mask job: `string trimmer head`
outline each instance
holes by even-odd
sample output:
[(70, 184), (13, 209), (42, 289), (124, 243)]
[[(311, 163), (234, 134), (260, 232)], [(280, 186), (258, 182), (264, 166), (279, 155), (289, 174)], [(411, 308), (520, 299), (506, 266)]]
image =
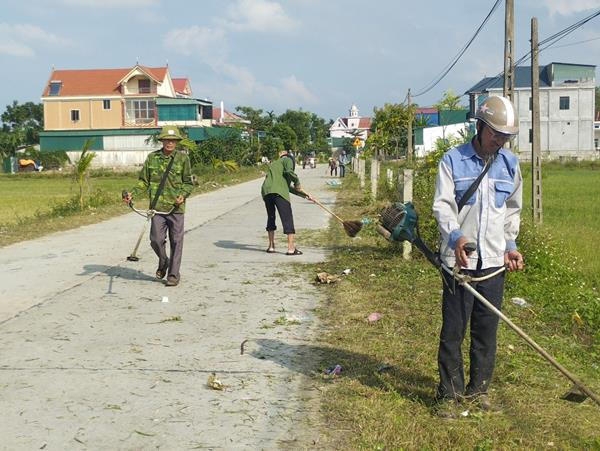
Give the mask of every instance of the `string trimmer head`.
[(433, 265), (437, 268), (441, 268), (441, 262), (438, 254), (429, 249), (425, 243), (421, 240), (418, 230), (418, 216), (412, 202), (395, 203), (387, 207), (381, 212), (380, 224), (376, 230), (387, 239), (391, 241), (407, 241), (414, 244)]
[(381, 213), (381, 217), (380, 222), (384, 229), (391, 235), (387, 238), (393, 241), (408, 241), (412, 243), (418, 236), (416, 229), (418, 217), (415, 208), (410, 201), (405, 203), (395, 203), (390, 206), (385, 208)]

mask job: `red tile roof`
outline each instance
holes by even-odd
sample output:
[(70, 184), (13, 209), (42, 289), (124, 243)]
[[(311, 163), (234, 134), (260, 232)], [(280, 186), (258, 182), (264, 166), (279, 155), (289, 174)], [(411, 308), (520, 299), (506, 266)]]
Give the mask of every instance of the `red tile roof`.
[(186, 78), (172, 78), (173, 85), (175, 90), (175, 92), (185, 94), (191, 95), (191, 89), (189, 85), (189, 80)]
[[(106, 95), (119, 95), (119, 81), (135, 68), (125, 68), (121, 69), (58, 70), (53, 71), (43, 92), (42, 96), (49, 96), (49, 86), (51, 81), (60, 81), (62, 85), (58, 96), (83, 96)], [(167, 73), (167, 67), (151, 68), (143, 66), (138, 66), (150, 76), (158, 81), (163, 81)]]

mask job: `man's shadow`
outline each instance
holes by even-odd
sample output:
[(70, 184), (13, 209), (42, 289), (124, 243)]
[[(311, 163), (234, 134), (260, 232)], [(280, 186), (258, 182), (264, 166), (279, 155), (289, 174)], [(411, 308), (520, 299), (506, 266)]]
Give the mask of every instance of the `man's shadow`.
[(144, 273), (139, 270), (137, 270), (130, 268), (118, 266), (113, 266), (96, 264), (83, 265), (83, 271), (76, 275), (83, 276), (87, 276), (101, 274), (105, 274), (110, 277), (117, 277), (129, 280), (155, 280), (155, 278)]
[(228, 249), (235, 249), (252, 251), (256, 251), (265, 252), (264, 248), (257, 245), (250, 245), (241, 243), (231, 240), (220, 240), (213, 243), (217, 247)]
[(107, 294), (116, 294), (112, 291), (113, 283), (115, 278), (120, 278), (128, 280), (157, 281), (155, 277), (150, 276), (138, 270), (130, 268), (118, 266), (112, 266), (96, 264), (83, 265), (83, 271), (76, 275), (81, 276), (89, 276), (105, 274), (109, 277), (109, 282), (107, 290)]
[(263, 338), (249, 340), (242, 345), (243, 352), (255, 358), (269, 360), (281, 366), (313, 378), (318, 374), (324, 375), (336, 365), (340, 365), (342, 369), (339, 377), (351, 378), (366, 386), (374, 387), (380, 390), (397, 393), (406, 398), (431, 407), (435, 404), (434, 395), (436, 383), (433, 378), (410, 369), (387, 364), (370, 356), (341, 349), (309, 344), (291, 344), (280, 340)]

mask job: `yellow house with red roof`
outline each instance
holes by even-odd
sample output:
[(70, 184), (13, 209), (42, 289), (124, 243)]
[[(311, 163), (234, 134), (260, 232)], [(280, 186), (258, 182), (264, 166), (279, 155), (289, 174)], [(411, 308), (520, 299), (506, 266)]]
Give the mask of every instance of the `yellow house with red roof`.
[(81, 69), (77, 70), (53, 69), (42, 94), (42, 101), (44, 112), (44, 131), (40, 133), (40, 151), (64, 150), (72, 157), (76, 157), (87, 140), (92, 140), (91, 149), (99, 156), (94, 161), (94, 165), (111, 166), (128, 166), (142, 164), (147, 154), (158, 146), (147, 138), (157, 133), (163, 125), (176, 125), (183, 129), (189, 138), (198, 141), (214, 135), (216, 131), (207, 130), (212, 126), (213, 113), (212, 101), (193, 98), (190, 82), (187, 78), (172, 78), (168, 67), (149, 67), (136, 64), (133, 68), (110, 69)]

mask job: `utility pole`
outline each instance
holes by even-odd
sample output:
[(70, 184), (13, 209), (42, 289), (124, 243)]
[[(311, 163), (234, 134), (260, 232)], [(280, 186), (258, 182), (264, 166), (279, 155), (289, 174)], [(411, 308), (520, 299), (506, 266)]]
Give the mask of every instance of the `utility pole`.
[[(504, 73), (503, 96), (509, 99), (514, 104), (514, 32), (514, 4), (513, 0), (505, 0), (505, 36), (504, 59)], [(505, 143), (505, 147), (510, 149), (513, 143), (509, 140)]]
[(412, 111), (411, 106), (411, 92), (409, 87), (407, 97), (408, 113), (407, 136), (407, 162), (411, 162), (413, 154), (412, 131), (412, 125), (413, 119), (411, 111)]
[(514, 0), (505, 0), (505, 36), (504, 59), (504, 75), (503, 96), (513, 101), (514, 81)]
[(531, 18), (531, 48), (532, 62), (531, 69), (532, 91), (532, 154), (531, 158), (532, 178), (532, 205), (533, 221), (536, 225), (542, 223), (542, 176), (541, 172), (540, 117), (539, 94), (539, 65), (538, 58), (539, 54), (538, 41), (538, 29), (537, 18)]

